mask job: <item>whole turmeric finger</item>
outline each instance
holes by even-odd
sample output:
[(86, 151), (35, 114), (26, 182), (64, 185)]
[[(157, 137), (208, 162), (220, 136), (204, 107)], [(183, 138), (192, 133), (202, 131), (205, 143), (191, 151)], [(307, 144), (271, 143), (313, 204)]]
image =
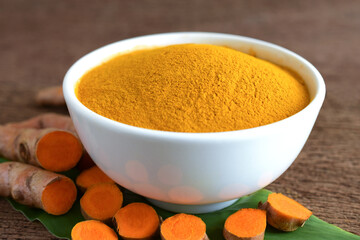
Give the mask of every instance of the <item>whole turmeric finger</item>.
[(161, 224), (160, 228), (161, 240), (179, 240), (183, 239), (192, 240), (208, 240), (208, 237), (206, 233), (206, 226), (202, 219), (196, 216), (182, 213), (180, 213), (168, 218)]
[(115, 183), (112, 179), (105, 174), (98, 166), (94, 166), (90, 168), (83, 171), (77, 176), (76, 181), (76, 185), (79, 187), (80, 191), (85, 192), (87, 188), (91, 187), (93, 185), (100, 183)]
[(76, 133), (76, 131), (72, 121), (70, 117), (66, 115), (64, 115), (53, 113), (44, 113), (46, 114), (41, 114), (37, 116), (23, 121), (17, 122), (8, 123), (4, 125), (4, 127), (23, 128), (33, 128), (38, 129), (51, 128), (55, 128), (63, 130), (66, 130), (71, 132)]
[(64, 106), (66, 105), (63, 93), (62, 86), (51, 86), (53, 87), (49, 87), (39, 90), (36, 96), (36, 102), (38, 105), (45, 106)]
[(79, 139), (72, 132), (50, 128), (46, 129), (34, 129), (6, 127), (0, 126), (0, 155), (10, 160), (22, 162), (41, 167), (48, 170), (56, 172), (66, 171), (76, 166), (83, 153), (83, 148)]
[(13, 198), (16, 201), (22, 204), (42, 209), (48, 213), (54, 215), (62, 215), (69, 211), (76, 199), (77, 191), (76, 187), (72, 180), (65, 176), (41, 169), (27, 164), (15, 162), (5, 162), (0, 164), (0, 196)]
[(158, 233), (159, 225), (159, 218), (155, 210), (150, 206), (144, 203), (136, 202), (135, 203), (131, 203), (117, 211), (113, 218), (115, 227), (122, 238), (126, 240), (145, 240), (156, 239)]
[(260, 201), (259, 208), (266, 210), (267, 214), (267, 222), (273, 227), (283, 231), (295, 231), (298, 227), (302, 227), (305, 223), (308, 218), (312, 215), (312, 212), (294, 200), (280, 193), (271, 193), (268, 197), (267, 201), (263, 205)]
[(113, 183), (99, 183), (101, 184), (96, 184), (87, 189), (85, 193), (80, 200), (81, 212), (85, 219), (92, 220), (97, 220), (103, 222), (107, 224), (111, 224), (111, 220), (117, 211), (121, 208), (123, 201), (123, 197), (122, 193), (118, 187)]
[(223, 235), (226, 240), (263, 240), (266, 227), (266, 211), (258, 209), (246, 208), (245, 209), (241, 209), (231, 215), (226, 219), (223, 231)]
[(71, 239), (74, 240), (117, 240), (118, 238), (115, 232), (115, 231), (105, 224), (99, 221), (93, 220), (86, 220), (88, 221), (83, 221), (76, 224), (73, 228), (71, 232)]

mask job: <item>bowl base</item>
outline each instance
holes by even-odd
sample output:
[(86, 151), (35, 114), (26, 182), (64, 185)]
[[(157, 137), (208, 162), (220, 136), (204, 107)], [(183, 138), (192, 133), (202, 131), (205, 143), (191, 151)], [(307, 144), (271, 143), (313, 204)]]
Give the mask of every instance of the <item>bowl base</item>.
[(209, 204), (197, 205), (191, 205), (175, 204), (156, 200), (148, 198), (147, 199), (147, 200), (156, 206), (169, 211), (183, 213), (197, 214), (213, 212), (219, 210), (220, 210), (231, 205), (239, 199), (237, 199), (231, 200), (223, 202)]

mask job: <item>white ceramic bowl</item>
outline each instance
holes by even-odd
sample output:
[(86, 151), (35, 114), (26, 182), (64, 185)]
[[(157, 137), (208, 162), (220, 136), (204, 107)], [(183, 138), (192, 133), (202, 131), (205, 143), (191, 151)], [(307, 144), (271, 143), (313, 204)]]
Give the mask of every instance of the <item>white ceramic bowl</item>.
[[(181, 32), (143, 36), (121, 41), (105, 46), (90, 53), (80, 59), (70, 68), (65, 77), (63, 87), (66, 102), (77, 131), (86, 149), (99, 167), (119, 184), (130, 190), (146, 197), (154, 204), (169, 210), (196, 213), (213, 211), (228, 206), (240, 197), (254, 192), (268, 185), (280, 176), (294, 161), (303, 147), (311, 131), (323, 102), (325, 95), (325, 84), (319, 72), (307, 61), (295, 53), (273, 44), (251, 38), (225, 34), (213, 33)], [(267, 125), (250, 129), (215, 133), (179, 133), (145, 129), (120, 123), (101, 116), (85, 107), (75, 96), (74, 87), (82, 75), (90, 69), (98, 65), (116, 53), (144, 47), (172, 45), (182, 43), (203, 43), (228, 46), (246, 53), (253, 52), (258, 57), (289, 68), (301, 75), (309, 89), (311, 102), (305, 109), (286, 119)]]

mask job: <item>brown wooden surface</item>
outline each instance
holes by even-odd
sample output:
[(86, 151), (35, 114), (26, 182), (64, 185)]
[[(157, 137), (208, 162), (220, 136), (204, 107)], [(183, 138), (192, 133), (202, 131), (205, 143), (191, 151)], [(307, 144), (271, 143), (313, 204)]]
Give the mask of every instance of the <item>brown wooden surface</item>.
[[(256, 1), (221, 0), (217, 1), (197, 0), (167, 1), (96, 1), (0, 0), (0, 124), (24, 119), (46, 111), (66, 112), (65, 109), (38, 108), (34, 103), (34, 95), (38, 89), (61, 83), (64, 75), (73, 62), (88, 52), (108, 43), (135, 36), (161, 32), (188, 31), (202, 31), (223, 32), (253, 37), (281, 45), (303, 56), (315, 65), (323, 75), (327, 86), (327, 94), (325, 102), (313, 131), (301, 154), (287, 172), (267, 188), (281, 192), (293, 197), (308, 207), (320, 218), (356, 234), (360, 234), (360, 82), (360, 1), (287, 1)], [(5, 200), (0, 197), (0, 239), (54, 239), (39, 222), (30, 222), (21, 214), (13, 210)]]

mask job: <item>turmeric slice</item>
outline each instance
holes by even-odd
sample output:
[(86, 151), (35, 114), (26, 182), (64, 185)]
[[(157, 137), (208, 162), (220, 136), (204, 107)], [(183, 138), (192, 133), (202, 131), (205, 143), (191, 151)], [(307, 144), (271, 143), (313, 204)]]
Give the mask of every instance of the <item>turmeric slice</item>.
[(53, 87), (49, 87), (39, 90), (36, 96), (36, 102), (38, 105), (45, 106), (64, 106), (66, 105), (63, 93), (62, 86), (51, 86)]
[(180, 213), (166, 219), (161, 225), (160, 229), (161, 239), (164, 240), (184, 240), (182, 239), (191, 240), (208, 240), (208, 237), (206, 233), (206, 226), (202, 219), (196, 216), (182, 213)]
[(99, 167), (95, 166), (92, 167), (81, 172), (76, 179), (76, 183), (79, 188), (82, 192), (85, 192), (87, 188), (88, 188), (93, 185), (99, 183), (114, 183), (114, 181), (103, 172)]
[(312, 214), (312, 212), (294, 200), (280, 193), (273, 193), (268, 196), (267, 203), (266, 201), (263, 205), (260, 201), (259, 208), (266, 210), (267, 214), (267, 222), (273, 227), (283, 231), (295, 231), (298, 227), (302, 227)]
[(117, 240), (118, 238), (115, 232), (115, 231), (105, 224), (101, 222), (94, 220), (86, 220), (88, 221), (83, 221), (78, 223), (72, 228), (71, 235), (71, 239), (74, 240)]
[(43, 209), (48, 213), (54, 215), (62, 215), (69, 211), (76, 199), (77, 191), (76, 187), (72, 180), (65, 176), (41, 169), (27, 164), (15, 162), (5, 162), (0, 164), (0, 196), (11, 197), (18, 202), (25, 205)]
[(266, 211), (258, 209), (246, 208), (245, 209), (241, 209), (231, 215), (226, 219), (223, 231), (223, 235), (226, 240), (264, 240), (264, 234), (266, 227)]
[(3, 127), (22, 128), (33, 128), (37, 129), (54, 128), (69, 131), (76, 134), (76, 131), (72, 121), (70, 117), (66, 115), (64, 115), (53, 113), (45, 113), (29, 119), (23, 121), (10, 123), (8, 123)]
[(0, 155), (1, 155), (10, 160), (22, 162), (41, 167), (48, 170), (56, 172), (66, 171), (76, 166), (83, 153), (83, 148), (79, 139), (72, 132), (50, 128), (43, 129), (21, 128), (6, 127), (0, 126)]
[(118, 210), (113, 219), (114, 223), (119, 235), (126, 240), (135, 240), (133, 239), (142, 240), (146, 240), (156, 238), (158, 233), (159, 225), (159, 218), (155, 210), (150, 206), (144, 203), (136, 202), (128, 205)]
[(81, 212), (85, 219), (93, 220), (97, 220), (105, 223), (110, 224), (112, 218), (115, 214), (121, 207), (123, 202), (123, 195), (119, 188), (115, 184), (111, 183), (99, 183), (101, 184), (96, 184), (88, 188), (85, 193), (80, 200)]

